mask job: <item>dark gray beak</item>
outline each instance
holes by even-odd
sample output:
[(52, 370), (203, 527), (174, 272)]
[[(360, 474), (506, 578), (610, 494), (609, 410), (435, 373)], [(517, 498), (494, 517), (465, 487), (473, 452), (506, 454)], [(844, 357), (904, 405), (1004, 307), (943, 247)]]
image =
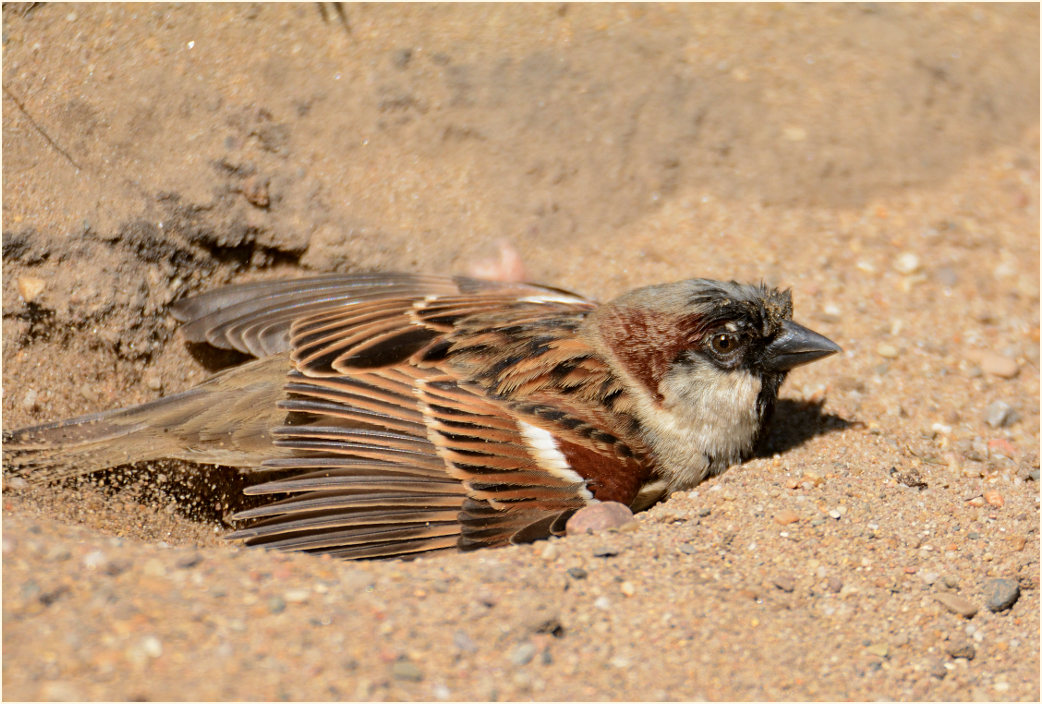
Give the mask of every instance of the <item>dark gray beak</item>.
[(763, 362), (764, 366), (771, 371), (782, 372), (841, 351), (839, 346), (827, 338), (792, 321), (787, 320), (782, 323), (782, 330), (767, 346)]

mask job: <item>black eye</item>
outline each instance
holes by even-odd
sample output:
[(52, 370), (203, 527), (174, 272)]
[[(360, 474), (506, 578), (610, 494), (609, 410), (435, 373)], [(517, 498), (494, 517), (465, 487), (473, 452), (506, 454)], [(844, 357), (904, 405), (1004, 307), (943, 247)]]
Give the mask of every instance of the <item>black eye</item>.
[(738, 338), (735, 334), (719, 333), (714, 335), (710, 338), (709, 345), (712, 351), (716, 354), (722, 356), (728, 356), (738, 348), (739, 342)]

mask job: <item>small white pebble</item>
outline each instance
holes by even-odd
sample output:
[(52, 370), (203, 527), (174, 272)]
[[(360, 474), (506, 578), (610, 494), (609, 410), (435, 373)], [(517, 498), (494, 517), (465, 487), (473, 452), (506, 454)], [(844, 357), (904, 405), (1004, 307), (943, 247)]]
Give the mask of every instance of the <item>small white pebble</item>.
[(903, 252), (894, 260), (894, 269), (900, 273), (905, 274), (912, 274), (918, 271), (921, 266), (920, 258), (915, 253), (909, 252)]
[(888, 359), (892, 359), (898, 357), (900, 353), (897, 347), (889, 343), (880, 343), (876, 349), (877, 354), (882, 357)]
[(596, 599), (593, 603), (594, 607), (601, 610), (611, 610), (611, 602), (609, 598), (605, 596), (601, 596)]
[(162, 655), (163, 649), (161, 641), (156, 636), (147, 636), (142, 641), (141, 645), (144, 652), (149, 656), (153, 658), (157, 658)]
[(95, 569), (106, 562), (106, 558), (103, 552), (97, 550), (87, 553), (83, 558), (83, 564), (86, 569)]
[(311, 594), (310, 590), (306, 589), (293, 589), (285, 592), (283, 597), (287, 603), (299, 603), (307, 601)]

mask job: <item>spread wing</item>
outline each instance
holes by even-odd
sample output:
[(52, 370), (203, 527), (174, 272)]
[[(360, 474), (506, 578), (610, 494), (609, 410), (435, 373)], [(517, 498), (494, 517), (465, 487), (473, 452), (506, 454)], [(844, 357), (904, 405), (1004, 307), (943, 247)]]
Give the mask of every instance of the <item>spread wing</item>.
[(253, 284), (217, 291), (178, 306), (188, 337), (260, 355), (288, 351), (293, 364), (285, 385), (285, 423), (272, 432), (279, 451), (261, 467), (273, 476), (247, 493), (272, 496), (272, 503), (235, 515), (245, 525), (231, 537), (270, 547), (328, 553), (345, 558), (393, 557), (446, 549), (467, 549), (526, 541), (561, 533), (567, 516), (594, 498), (632, 501), (649, 472), (646, 452), (629, 424), (624, 391), (606, 365), (575, 332), (595, 305), (576, 295), (546, 287), (407, 275), (322, 276), (274, 285)]

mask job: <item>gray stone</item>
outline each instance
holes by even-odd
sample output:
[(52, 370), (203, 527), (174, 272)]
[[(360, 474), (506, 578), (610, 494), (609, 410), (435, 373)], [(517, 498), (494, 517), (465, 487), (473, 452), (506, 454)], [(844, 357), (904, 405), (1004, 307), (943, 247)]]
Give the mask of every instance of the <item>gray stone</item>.
[(1010, 609), (1020, 596), (1020, 589), (1018, 584), (1015, 580), (1007, 579), (993, 579), (986, 583), (984, 590), (986, 605), (991, 612), (998, 612)]
[(994, 428), (1000, 428), (1010, 426), (1017, 418), (1017, 414), (1008, 403), (1000, 400), (992, 403), (985, 409), (984, 418), (985, 422), (990, 426)]

